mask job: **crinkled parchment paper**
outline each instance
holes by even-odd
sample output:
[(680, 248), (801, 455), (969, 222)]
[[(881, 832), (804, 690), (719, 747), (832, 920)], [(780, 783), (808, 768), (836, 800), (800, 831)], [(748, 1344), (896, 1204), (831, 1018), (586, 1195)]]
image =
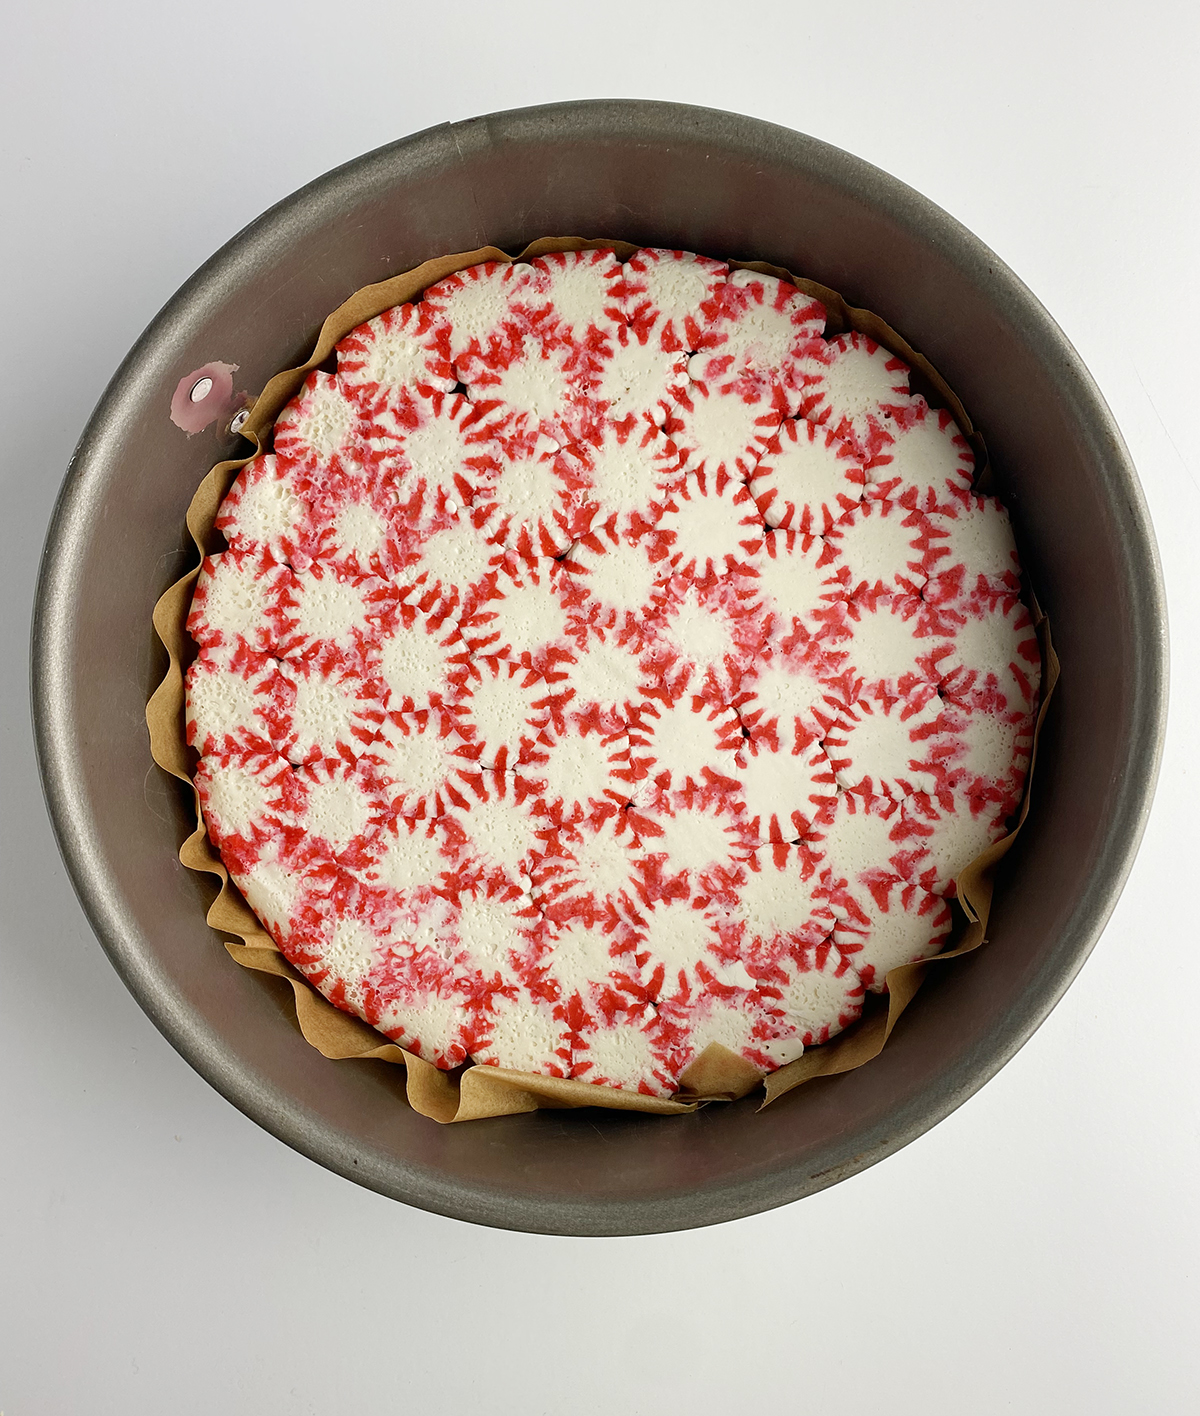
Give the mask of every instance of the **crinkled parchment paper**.
[[(767, 1104), (811, 1078), (853, 1070), (876, 1056), (920, 986), (927, 968), (974, 950), (985, 941), (996, 866), (1009, 849), (1026, 817), (1041, 728), (1059, 672), (1047, 621), (1034, 602), (1032, 609), (1043, 657), (1041, 695), (1024, 801), (1014, 830), (971, 862), (957, 877), (957, 899), (966, 920), (957, 943), (934, 958), (899, 967), (887, 974), (888, 994), (870, 998), (863, 1017), (842, 1034), (763, 1078), (746, 1060), (717, 1044), (710, 1045), (684, 1072), (678, 1099), (655, 1098), (588, 1083), (473, 1064), (447, 1073), (394, 1044), (364, 1022), (335, 1008), (291, 966), (233, 884), (208, 834), (193, 785), (197, 827), (179, 851), (186, 867), (218, 876), (222, 886), (206, 917), (211, 927), (240, 941), (226, 940), (228, 952), (242, 966), (288, 980), (294, 989), (298, 1025), (307, 1041), (329, 1059), (373, 1058), (406, 1066), (408, 1101), (418, 1112), (442, 1123), (552, 1108), (596, 1106), (668, 1115), (692, 1112), (701, 1102), (741, 1098), (762, 1084)], [(409, 272), (359, 290), (327, 317), (308, 362), (274, 376), (255, 402), (241, 431), (254, 447), (246, 457), (216, 464), (198, 487), (187, 513), (187, 525), (201, 558), (224, 548), (214, 524), (219, 506), (241, 467), (267, 446), (274, 421), (310, 372), (328, 360), (338, 342), (354, 328), (396, 305), (412, 301), (429, 286), (455, 272), (486, 261), (511, 262), (559, 251), (608, 248), (625, 260), (638, 248), (624, 241), (540, 238), (515, 258), (493, 247), (433, 259)], [(197, 651), (185, 629), (199, 566), (171, 585), (156, 605), (152, 622), (169, 655), (169, 670), (146, 707), (152, 754), (159, 766), (191, 786), (196, 757), (184, 735), (184, 671)], [(972, 446), (977, 462), (977, 488), (989, 486), (986, 449), (956, 396), (927, 361), (875, 314), (848, 306), (837, 292), (762, 262), (733, 262), (729, 264), (786, 279), (826, 306), (826, 336), (857, 330), (903, 359), (914, 372), (913, 384), (933, 405), (947, 407)]]

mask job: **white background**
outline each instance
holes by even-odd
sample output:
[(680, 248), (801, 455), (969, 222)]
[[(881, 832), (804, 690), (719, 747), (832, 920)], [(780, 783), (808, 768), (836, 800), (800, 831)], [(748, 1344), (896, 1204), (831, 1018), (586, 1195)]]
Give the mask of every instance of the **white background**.
[[(1200, 1051), (1195, 925), (1186, 906), (1196, 850), (1200, 490), (1198, 329), (1199, 23), (1191, 0), (1120, 5), (1053, 0), (727, 5), (709, 3), (404, 5), (397, 0), (11, 4), (0, 49), (0, 308), (3, 312), (0, 741), (3, 752), (0, 929), (0, 1410), (7, 1416), (385, 1412), (693, 1416), (757, 1410), (923, 1413), (1173, 1413), (1198, 1409), (1197, 1306)], [(1138, 463), (1159, 535), (1173, 617), (1173, 723), (1155, 812), (1131, 882), (1094, 956), (1048, 1023), (996, 1080), (932, 1133), (869, 1172), (784, 1210), (698, 1233), (612, 1241), (553, 1239), (490, 1231), (420, 1213), (354, 1187), (288, 1150), (225, 1103), (159, 1037), (108, 966), (72, 895), (46, 822), (31, 751), (26, 678), (28, 620), (39, 545), (71, 449), (114, 368), (142, 328), (196, 266), (262, 209), (333, 165), (438, 121), (537, 102), (592, 96), (660, 97), (732, 109), (807, 131), (872, 160), (938, 202), (994, 247), (1050, 308), (1099, 380)]]

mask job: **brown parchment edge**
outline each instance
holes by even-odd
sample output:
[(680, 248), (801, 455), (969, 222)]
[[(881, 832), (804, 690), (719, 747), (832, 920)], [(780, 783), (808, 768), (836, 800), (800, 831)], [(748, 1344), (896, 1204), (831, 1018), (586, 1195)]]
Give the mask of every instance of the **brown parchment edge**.
[[(416, 1111), (441, 1123), (521, 1113), (539, 1109), (596, 1106), (669, 1115), (687, 1114), (706, 1101), (737, 1099), (764, 1085), (764, 1106), (810, 1079), (851, 1070), (877, 1055), (919, 987), (929, 963), (964, 955), (984, 942), (997, 864), (1011, 846), (1026, 817), (1040, 730), (1059, 673), (1047, 620), (1034, 602), (1033, 611), (1043, 658), (1041, 697), (1022, 806), (1014, 830), (970, 863), (958, 876), (956, 893), (969, 923), (959, 944), (937, 956), (892, 970), (887, 977), (887, 1009), (872, 1010), (843, 1034), (763, 1078), (751, 1064), (719, 1044), (711, 1044), (681, 1076), (681, 1100), (646, 1096), (590, 1083), (475, 1064), (449, 1074), (391, 1042), (361, 1020), (334, 1007), (289, 964), (237, 889), (209, 838), (191, 772), (195, 757), (184, 734), (184, 667), (191, 655), (185, 625), (199, 569), (198, 565), (170, 586), (155, 605), (153, 625), (169, 656), (168, 670), (145, 709), (152, 755), (159, 766), (191, 787), (197, 827), (180, 848), (179, 859), (189, 869), (217, 876), (221, 887), (206, 916), (209, 927), (243, 942), (224, 941), (230, 956), (242, 966), (287, 980), (293, 988), (298, 1026), (307, 1041), (329, 1059), (374, 1059), (405, 1065), (407, 1099)], [(256, 399), (240, 432), (253, 446), (246, 456), (217, 463), (200, 483), (186, 513), (187, 528), (201, 558), (220, 548), (214, 524), (218, 509), (238, 471), (262, 450), (276, 417), (312, 370), (322, 365), (349, 331), (393, 306), (407, 302), (447, 275), (488, 260), (509, 263), (555, 252), (608, 248), (625, 260), (639, 247), (619, 240), (567, 237), (537, 239), (514, 258), (492, 246), (430, 260), (410, 271), (356, 291), (326, 318), (308, 361), (274, 376)], [(849, 306), (837, 292), (765, 262), (729, 261), (730, 266), (778, 276), (820, 301), (827, 310), (827, 336), (857, 329), (916, 369), (932, 403), (946, 405), (974, 449), (979, 487), (989, 478), (986, 448), (957, 397), (927, 360), (874, 313)]]

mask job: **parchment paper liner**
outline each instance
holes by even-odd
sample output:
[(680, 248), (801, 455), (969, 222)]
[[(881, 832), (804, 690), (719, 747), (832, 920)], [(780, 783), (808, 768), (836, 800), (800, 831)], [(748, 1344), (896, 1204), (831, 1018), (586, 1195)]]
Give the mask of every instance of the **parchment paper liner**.
[[(206, 917), (210, 926), (243, 942), (225, 941), (228, 952), (242, 966), (285, 979), (293, 986), (298, 1024), (305, 1039), (329, 1059), (372, 1058), (405, 1065), (407, 1098), (416, 1111), (442, 1123), (554, 1108), (597, 1106), (669, 1115), (689, 1113), (704, 1101), (738, 1099), (763, 1083), (766, 1105), (808, 1080), (854, 1069), (877, 1055), (920, 986), (927, 968), (970, 952), (985, 941), (996, 866), (1009, 849), (1027, 815), (1040, 732), (1059, 671), (1046, 619), (1034, 601), (1032, 611), (1043, 656), (1041, 697), (1023, 803), (1014, 831), (975, 858), (957, 877), (957, 899), (967, 919), (959, 944), (934, 957), (893, 969), (887, 976), (886, 1006), (873, 997), (860, 1020), (831, 1042), (807, 1049), (801, 1057), (763, 1078), (748, 1062), (719, 1044), (711, 1044), (682, 1074), (680, 1099), (656, 1098), (584, 1082), (473, 1064), (447, 1074), (388, 1040), (364, 1022), (335, 1008), (291, 966), (233, 884), (208, 836), (191, 774), (197, 757), (184, 737), (184, 669), (196, 652), (185, 627), (199, 566), (174, 583), (157, 602), (152, 622), (170, 657), (168, 672), (150, 700), (146, 714), (153, 757), (160, 767), (192, 786), (198, 826), (179, 851), (186, 867), (218, 876), (222, 886)], [(213, 527), (218, 508), (240, 468), (266, 446), (275, 419), (311, 371), (325, 362), (344, 335), (390, 307), (410, 301), (432, 284), (457, 271), (487, 261), (511, 262), (553, 252), (608, 248), (625, 260), (639, 248), (624, 241), (568, 237), (537, 239), (515, 258), (494, 247), (441, 257), (380, 283), (361, 288), (326, 318), (309, 361), (272, 378), (254, 404), (241, 431), (255, 449), (246, 457), (216, 464), (198, 487), (187, 513), (187, 527), (201, 556), (221, 550), (222, 540)], [(985, 446), (955, 394), (926, 360), (874, 313), (849, 306), (837, 292), (767, 263), (730, 261), (729, 265), (778, 276), (821, 302), (827, 310), (827, 336), (856, 329), (904, 360), (915, 373), (914, 385), (932, 404), (948, 408), (975, 451), (978, 489), (991, 486)]]

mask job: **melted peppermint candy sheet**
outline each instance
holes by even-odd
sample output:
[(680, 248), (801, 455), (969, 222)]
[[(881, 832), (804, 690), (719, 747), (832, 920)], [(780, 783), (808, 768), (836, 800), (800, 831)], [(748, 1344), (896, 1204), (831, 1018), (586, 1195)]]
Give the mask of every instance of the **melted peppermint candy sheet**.
[(1022, 796), (1041, 664), (1007, 517), (997, 501), (974, 495), (972, 453), (951, 418), (910, 392), (906, 365), (858, 334), (824, 340), (824, 309), (786, 283), (681, 252), (642, 250), (626, 262), (592, 251), (466, 269), (352, 332), (338, 347), (337, 374), (314, 373), (276, 423), (273, 448), (241, 471), (217, 518), (229, 548), (204, 562), (188, 625), (201, 650), (188, 675), (187, 725), (208, 829), (239, 887), (289, 959), (333, 1002), (444, 1069), (471, 1060), (667, 1096), (707, 1044), (719, 1042), (767, 1072), (844, 1029), (893, 967), (939, 950), (948, 933), (956, 873), (1004, 831)]

